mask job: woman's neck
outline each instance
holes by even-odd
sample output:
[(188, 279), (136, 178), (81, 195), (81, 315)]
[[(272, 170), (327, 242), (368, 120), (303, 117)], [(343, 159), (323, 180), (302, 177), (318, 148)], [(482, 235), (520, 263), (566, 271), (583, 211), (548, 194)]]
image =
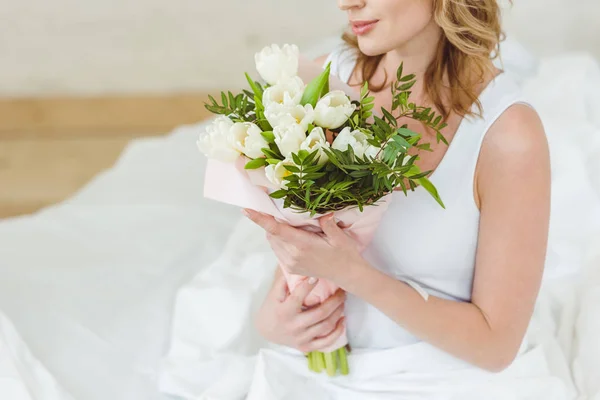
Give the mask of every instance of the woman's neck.
[(402, 62), (404, 66), (403, 71), (404, 75), (415, 74), (417, 78), (417, 86), (413, 90), (419, 92), (421, 91), (424, 75), (430, 65), (435, 59), (440, 41), (443, 33), (440, 27), (432, 19), (428, 25), (408, 42), (397, 48), (386, 53), (382, 60), (380, 65), (379, 78), (373, 77), (382, 82), (385, 76), (387, 76), (387, 86), (395, 79), (397, 70)]

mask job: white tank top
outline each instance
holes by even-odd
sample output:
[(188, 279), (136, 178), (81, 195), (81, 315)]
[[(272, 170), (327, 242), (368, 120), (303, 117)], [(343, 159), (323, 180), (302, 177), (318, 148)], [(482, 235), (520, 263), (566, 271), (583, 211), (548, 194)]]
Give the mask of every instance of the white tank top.
[[(363, 255), (374, 267), (399, 280), (415, 282), (429, 294), (441, 298), (467, 302), (471, 300), (480, 215), (474, 199), (474, 173), (484, 136), (494, 122), (511, 106), (517, 103), (531, 105), (522, 98), (521, 88), (505, 73), (501, 73), (484, 90), (479, 97), (483, 110), (483, 117), (470, 117), (463, 119), (442, 160), (429, 179), (435, 186), (447, 209), (442, 208), (421, 185), (406, 195), (401, 191), (394, 192), (393, 200), (376, 233), (372, 243)], [(345, 311), (350, 345), (355, 348), (391, 348), (421, 341), (374, 307), (363, 300), (348, 294)], [(356, 54), (342, 45), (331, 53), (326, 63), (332, 61), (331, 72), (347, 83), (356, 64)]]

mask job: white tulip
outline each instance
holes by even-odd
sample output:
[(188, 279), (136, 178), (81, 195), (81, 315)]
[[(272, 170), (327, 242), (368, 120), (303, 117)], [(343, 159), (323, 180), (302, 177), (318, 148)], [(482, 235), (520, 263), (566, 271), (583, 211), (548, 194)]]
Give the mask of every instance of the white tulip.
[(290, 157), (292, 153), (297, 153), (300, 148), (301, 143), (307, 138), (305, 132), (300, 125), (294, 124), (289, 125), (281, 125), (274, 128), (273, 133), (275, 138), (275, 142), (279, 149), (282, 155), (286, 158)]
[(285, 168), (284, 165), (296, 165), (291, 159), (286, 158), (286, 159), (276, 164), (271, 164), (265, 167), (265, 174), (267, 179), (274, 185), (278, 188), (287, 189), (287, 187), (283, 179), (293, 174)]
[(380, 153), (381, 149), (381, 148), (371, 145), (370, 145), (365, 149), (364, 154), (365, 156), (369, 156), (371, 159), (375, 159), (378, 154), (381, 156), (382, 153)]
[(234, 124), (230, 119), (224, 116), (220, 116), (215, 119), (211, 125), (207, 126), (206, 131), (207, 132), (201, 133), (197, 141), (198, 149), (208, 157), (222, 161), (229, 162), (233, 162), (240, 156), (240, 152), (233, 146), (229, 140), (230, 131)]
[(265, 110), (271, 107), (276, 106), (292, 107), (300, 104), (305, 89), (305, 85), (301, 78), (297, 77), (293, 77), (273, 86), (270, 87), (264, 90), (262, 100)]
[(297, 46), (285, 44), (281, 49), (278, 45), (274, 44), (265, 48), (260, 52), (255, 54), (255, 60), (256, 68), (261, 77), (270, 85), (274, 85), (297, 75), (299, 62), (299, 50)]
[(343, 125), (350, 117), (354, 111), (356, 107), (344, 92), (339, 90), (337, 90), (329, 93), (322, 97), (318, 102), (315, 108), (315, 123), (319, 126), (330, 129), (336, 129)]
[(346, 151), (349, 145), (352, 148), (355, 155), (362, 158), (369, 145), (367, 141), (368, 137), (362, 132), (358, 130), (352, 131), (348, 126), (342, 130), (334, 140), (332, 144), (332, 148), (342, 151)]
[(304, 106), (300, 105), (292, 106), (285, 106), (273, 103), (265, 111), (265, 116), (272, 127), (283, 126), (293, 124), (299, 125), (306, 132), (308, 128), (308, 125), (314, 122), (314, 110), (312, 105), (308, 104)]
[[(251, 124), (255, 126), (248, 130), (248, 135), (245, 140), (245, 144), (243, 153), (247, 156), (254, 159), (259, 158), (266, 157), (262, 151), (263, 148), (269, 148), (269, 144), (262, 135), (262, 131), (256, 125)], [(259, 129), (255, 129), (255, 127)]]
[(330, 144), (327, 142), (326, 137), (321, 127), (315, 127), (303, 142), (301, 143), (300, 148), (302, 150), (306, 150), (310, 153), (314, 152), (315, 150), (319, 151), (317, 155), (318, 161), (319, 164), (323, 164), (328, 161), (328, 157), (322, 148), (329, 148)]
[(246, 154), (249, 158), (255, 158), (262, 157), (263, 153), (259, 150), (264, 147), (268, 147), (266, 140), (262, 137), (260, 128), (255, 124), (248, 122), (239, 122), (232, 125), (227, 136), (230, 146), (237, 150), (238, 152)]

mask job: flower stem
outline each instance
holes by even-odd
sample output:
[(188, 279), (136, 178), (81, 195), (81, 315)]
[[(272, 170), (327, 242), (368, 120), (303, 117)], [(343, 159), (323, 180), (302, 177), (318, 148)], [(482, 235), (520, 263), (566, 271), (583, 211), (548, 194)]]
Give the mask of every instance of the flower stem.
[(337, 350), (339, 356), (340, 362), (340, 370), (342, 375), (348, 375), (349, 373), (349, 367), (347, 357), (346, 349), (347, 348), (343, 347)]
[(321, 373), (325, 368), (325, 364), (324, 353), (320, 352), (316, 351), (318, 352), (315, 352), (316, 362), (316, 372)]
[(308, 366), (309, 370), (314, 371), (315, 371), (314, 364), (313, 359), (314, 361), (313, 352), (309, 352), (307, 357), (308, 361)]
[(325, 353), (324, 356), (325, 362), (325, 366), (327, 373), (330, 377), (335, 375), (337, 371), (336, 358), (338, 357), (335, 357), (337, 352), (335, 351), (333, 352)]

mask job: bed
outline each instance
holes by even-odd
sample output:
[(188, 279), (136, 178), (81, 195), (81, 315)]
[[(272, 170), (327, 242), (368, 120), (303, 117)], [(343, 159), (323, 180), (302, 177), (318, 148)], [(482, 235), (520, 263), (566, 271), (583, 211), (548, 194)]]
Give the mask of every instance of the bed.
[[(238, 209), (205, 200), (202, 196), (203, 159), (194, 145), (201, 124), (180, 127), (162, 137), (132, 140), (112, 169), (103, 172), (68, 200), (31, 215), (0, 220), (0, 399), (21, 400), (95, 400), (236, 399), (243, 395), (244, 376), (240, 379), (261, 339), (248, 333), (248, 324), (204, 327), (192, 317), (204, 313), (220, 313), (236, 320), (248, 319), (266, 287), (274, 260), (259, 230), (243, 219)], [(552, 219), (546, 273), (534, 319), (536, 323), (530, 334), (546, 338), (549, 358), (555, 374), (565, 380), (580, 400), (600, 400), (600, 67), (588, 53), (567, 53), (537, 58), (515, 42), (506, 48), (504, 68), (518, 77), (525, 91), (542, 116), (551, 146), (553, 167)], [(253, 262), (253, 269), (244, 271), (258, 278), (251, 286), (243, 278), (216, 274), (223, 259)], [(228, 285), (210, 297), (222, 300), (217, 308), (190, 288), (203, 282), (197, 278), (227, 279)], [(200, 360), (208, 353), (220, 363), (211, 365), (211, 374)], [(205, 337), (203, 342), (193, 336), (199, 332)], [(212, 349), (203, 348), (201, 343), (213, 343)], [(240, 238), (253, 238), (241, 246)], [(239, 384), (231, 385), (233, 376)]]

